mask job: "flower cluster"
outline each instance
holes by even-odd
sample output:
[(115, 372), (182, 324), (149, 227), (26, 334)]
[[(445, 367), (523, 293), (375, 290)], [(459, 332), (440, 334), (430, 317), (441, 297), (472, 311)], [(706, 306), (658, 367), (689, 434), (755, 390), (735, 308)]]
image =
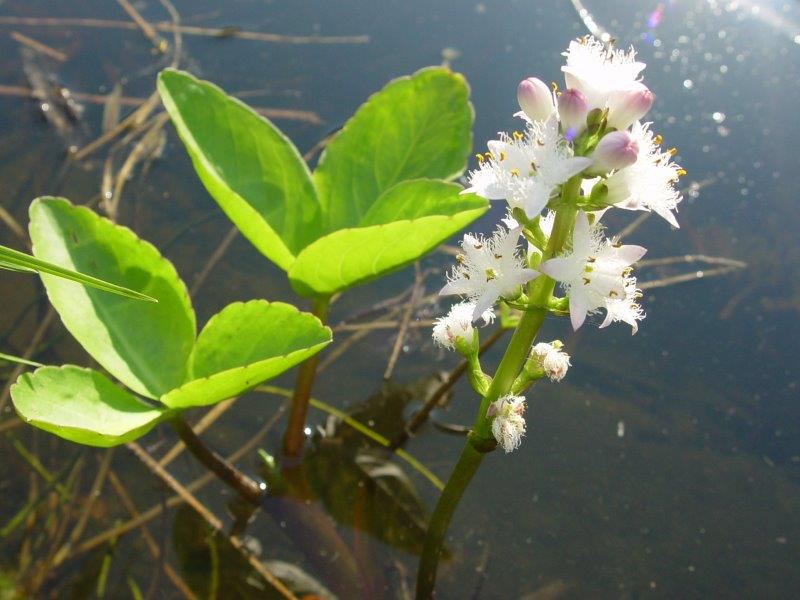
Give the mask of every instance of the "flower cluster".
[[(675, 213), (682, 198), (674, 185), (684, 171), (672, 161), (675, 149), (661, 150), (661, 139), (643, 119), (652, 106), (655, 96), (640, 80), (645, 64), (636, 60), (635, 50), (616, 50), (589, 36), (570, 42), (562, 69), (566, 88), (561, 91), (532, 76), (520, 82), (517, 92), (522, 129), (488, 142), (488, 152), (477, 155), (478, 167), (469, 173), (466, 192), (507, 203), (508, 215), (490, 239), (466, 234), (458, 260), (440, 294), (465, 296), (471, 303), (458, 305), (434, 328), (434, 337), (443, 347), (454, 348), (454, 338), (462, 337), (471, 343), (461, 354), (477, 348), (477, 334), (470, 325), (501, 301), (521, 310), (568, 312), (573, 329), (578, 329), (592, 313), (605, 312), (600, 328), (621, 320), (635, 333), (644, 314), (638, 302), (641, 295), (631, 269), (647, 250), (639, 245), (624, 245), (606, 237), (600, 219), (610, 209), (652, 211), (677, 228)], [(517, 446), (524, 430), (524, 398), (505, 395), (491, 405), (485, 416), (492, 418), (494, 437), (507, 451)], [(553, 381), (561, 381), (571, 362), (559, 343), (533, 345), (525, 368), (529, 374), (517, 390), (544, 374)], [(564, 297), (551, 296), (556, 281)], [(519, 247), (521, 238), (528, 244), (527, 250)], [(465, 322), (471, 307), (470, 323)]]
[(487, 412), (488, 416), (493, 418), (492, 427), (492, 434), (507, 454), (519, 447), (526, 430), (526, 425), (523, 415), (525, 408), (525, 398), (521, 396), (506, 395), (491, 404)]

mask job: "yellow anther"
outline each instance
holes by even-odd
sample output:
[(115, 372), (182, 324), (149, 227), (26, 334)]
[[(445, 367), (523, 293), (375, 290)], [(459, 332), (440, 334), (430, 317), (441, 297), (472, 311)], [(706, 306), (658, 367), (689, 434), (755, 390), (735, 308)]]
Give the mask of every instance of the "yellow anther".
[(551, 88), (554, 93), (558, 92), (558, 86), (557, 82), (553, 81), (551, 83)]
[(676, 173), (678, 176), (679, 177), (685, 176), (687, 173), (687, 171), (681, 168), (676, 171)]
[(482, 154), (478, 153), (480, 154), (476, 154), (475, 156), (478, 162), (482, 164), (484, 162), (484, 158)]
[(654, 142), (655, 145), (661, 145), (663, 138), (660, 134), (657, 134), (654, 138), (653, 142)]
[(514, 168), (509, 171), (510, 173), (513, 177), (517, 177), (519, 176), (519, 172), (518, 169)]
[(506, 153), (501, 151), (499, 157), (499, 161), (504, 161), (506, 157)]
[(491, 152), (487, 152), (484, 154), (485, 158), (491, 160), (495, 158)]
[(512, 135), (513, 135), (513, 138), (517, 141), (521, 141), (523, 138), (523, 134), (518, 131), (514, 131)]
[(674, 157), (677, 153), (678, 152), (677, 148), (673, 147), (669, 149), (667, 151), (670, 155)]

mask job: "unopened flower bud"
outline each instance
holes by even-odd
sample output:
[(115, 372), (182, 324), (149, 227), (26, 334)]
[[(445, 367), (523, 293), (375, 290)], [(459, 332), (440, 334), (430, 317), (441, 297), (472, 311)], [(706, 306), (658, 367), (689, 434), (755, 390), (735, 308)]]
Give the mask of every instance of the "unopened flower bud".
[(615, 91), (609, 95), (608, 106), (609, 111), (608, 122), (609, 126), (621, 130), (626, 129), (632, 124), (643, 117), (652, 107), (654, 100), (654, 95), (645, 85), (639, 82), (635, 82), (626, 89)]
[(611, 171), (622, 169), (633, 164), (637, 159), (639, 149), (638, 144), (627, 131), (614, 131), (607, 134), (600, 140), (591, 156), (593, 163), (589, 170), (590, 174), (602, 175)]
[(517, 93), (518, 102), (520, 107), (527, 117), (533, 121), (546, 121), (553, 112), (554, 108), (553, 101), (553, 96), (550, 89), (544, 82), (537, 78), (532, 77), (524, 80), (519, 83)]
[(559, 95), (558, 102), (559, 116), (563, 129), (564, 135), (568, 140), (572, 140), (583, 132), (587, 128), (586, 119), (590, 109), (589, 105), (583, 93), (576, 89), (567, 89)]
[(564, 346), (558, 339), (550, 343), (540, 343), (535, 345), (532, 350), (532, 354), (537, 358), (546, 376), (552, 381), (560, 381), (563, 379), (571, 365), (569, 355), (561, 350)]
[[(455, 349), (462, 354), (469, 354), (477, 350), (476, 338), (472, 320), (475, 304), (470, 302), (463, 302), (453, 306), (445, 317), (438, 318), (434, 325), (432, 335), (434, 342), (440, 346), (451, 350)], [(490, 308), (480, 316), (486, 325), (495, 319), (494, 312)]]
[(525, 408), (525, 398), (521, 396), (506, 395), (492, 403), (487, 411), (487, 417), (493, 417), (492, 426), (492, 434), (504, 451), (509, 453), (519, 447), (526, 430), (526, 425), (523, 415)]

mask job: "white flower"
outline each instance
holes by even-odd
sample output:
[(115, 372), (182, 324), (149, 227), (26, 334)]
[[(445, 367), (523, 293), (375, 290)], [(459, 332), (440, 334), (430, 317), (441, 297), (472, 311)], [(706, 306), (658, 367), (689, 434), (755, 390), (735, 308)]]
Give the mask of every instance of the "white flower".
[(534, 346), (531, 353), (536, 356), (546, 376), (552, 381), (561, 381), (567, 373), (568, 369), (571, 365), (570, 358), (566, 352), (562, 351), (563, 345), (559, 340), (548, 343), (539, 343)]
[(565, 75), (566, 87), (576, 89), (583, 93), (592, 108), (605, 108), (612, 96), (630, 89), (640, 89), (638, 79), (640, 73), (645, 68), (645, 64), (635, 60), (635, 52), (632, 48), (627, 51), (607, 49), (605, 45), (591, 36), (587, 36), (571, 42), (565, 54), (567, 64), (561, 68)]
[(638, 320), (643, 319), (645, 315), (637, 301), (641, 296), (641, 292), (637, 288), (635, 278), (630, 277), (626, 279), (624, 298), (616, 299), (608, 299), (605, 306), (607, 313), (605, 318), (599, 327), (604, 328), (613, 322), (622, 321), (628, 324), (632, 327), (632, 335), (638, 331)]
[[(460, 338), (471, 344), (474, 335), (473, 320), (475, 305), (469, 302), (463, 302), (452, 306), (447, 315), (436, 320), (432, 334), (435, 343), (447, 349), (454, 349), (457, 339)], [(493, 310), (489, 309), (480, 316), (486, 325), (494, 321), (495, 317)]]
[(579, 212), (575, 221), (571, 253), (544, 262), (540, 267), (541, 272), (562, 283), (569, 298), (570, 317), (574, 329), (578, 329), (585, 321), (586, 315), (604, 307), (608, 313), (602, 327), (615, 320), (623, 320), (630, 323), (635, 333), (637, 328), (636, 321), (643, 316), (635, 301), (637, 296), (635, 278), (631, 277), (629, 267), (645, 254), (646, 249), (640, 246), (615, 244), (603, 237), (602, 228), (598, 225), (590, 226), (586, 213)]
[(556, 187), (582, 171), (592, 163), (591, 159), (584, 157), (574, 157), (570, 147), (559, 131), (558, 117), (554, 115), (544, 122), (527, 122), (525, 135), (516, 132), (512, 138), (502, 132), (499, 139), (488, 142), (490, 152), (482, 156), (479, 168), (469, 173), (469, 187), (462, 193), (474, 193), (490, 200), (506, 199), (510, 208), (522, 208), (530, 219), (538, 215), (547, 204)]
[(493, 417), (492, 426), (492, 434), (502, 448), (508, 453), (518, 448), (525, 433), (526, 427), (523, 415), (525, 408), (525, 397), (508, 395), (500, 398), (489, 406), (487, 417)]
[(465, 235), (461, 244), (464, 253), (457, 257), (458, 264), (454, 267), (448, 278), (448, 283), (440, 290), (440, 295), (464, 295), (474, 302), (472, 321), (476, 320), (494, 305), (499, 298), (513, 298), (519, 294), (521, 285), (536, 277), (539, 273), (529, 268), (517, 254), (517, 244), (520, 234), (520, 228), (507, 230), (501, 227), (488, 239), (481, 236)]
[(677, 209), (678, 203), (682, 200), (682, 196), (675, 188), (675, 183), (683, 172), (681, 168), (671, 161), (672, 152), (662, 152), (658, 146), (658, 140), (649, 129), (649, 123), (635, 122), (631, 130), (631, 136), (638, 146), (637, 160), (631, 165), (611, 175), (606, 181), (608, 188), (608, 202), (623, 209), (653, 211), (675, 227), (679, 225), (672, 211)]

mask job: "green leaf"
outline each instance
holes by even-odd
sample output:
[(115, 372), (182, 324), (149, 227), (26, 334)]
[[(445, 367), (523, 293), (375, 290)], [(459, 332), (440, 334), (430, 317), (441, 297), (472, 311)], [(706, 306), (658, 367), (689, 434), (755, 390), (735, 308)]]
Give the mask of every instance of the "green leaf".
[(74, 207), (64, 199), (39, 198), (30, 207), (30, 232), (35, 257), (144, 292), (156, 299), (158, 303), (134, 302), (46, 274), (42, 278), (49, 297), (67, 329), (96, 361), (124, 384), (141, 395), (156, 398), (184, 382), (186, 364), (194, 343), (195, 318), (186, 289), (171, 263), (162, 257), (152, 245), (140, 239), (128, 229), (114, 224), (84, 207)]
[(21, 375), (10, 391), (15, 408), (20, 417), (28, 423), (70, 441), (92, 446), (107, 447), (130, 441), (143, 435), (168, 414), (167, 411), (146, 404), (115, 385), (101, 373), (71, 365), (60, 367), (42, 367), (34, 372)]
[(279, 374), (316, 353), (332, 340), (331, 331), (313, 315), (301, 312), (291, 305), (278, 302), (270, 303), (263, 300), (254, 300), (244, 303), (233, 303), (211, 318), (200, 334), (190, 359), (189, 382), (161, 397), (163, 403), (176, 409), (212, 404), (240, 394)]
[(314, 179), (325, 214), (327, 232), (356, 226), (378, 198), (391, 187), (404, 180), (421, 178), (450, 179), (460, 175), (466, 167), (466, 160), (471, 148), (471, 129), (473, 114), (468, 98), (469, 90), (463, 77), (443, 68), (426, 68), (412, 75), (394, 80), (365, 102), (326, 148), (314, 173)]
[(414, 180), (401, 183), (384, 193), (363, 217), (363, 226), (341, 230), (320, 238), (301, 252), (289, 272), (292, 285), (299, 294), (309, 296), (327, 296), (355, 285), (371, 280), (412, 262), (462, 229), (488, 209), (488, 202), (473, 195), (460, 195), (461, 186), (433, 180)]
[(238, 100), (228, 96), (219, 88), (211, 83), (199, 80), (185, 72), (168, 69), (161, 72), (158, 79), (158, 92), (191, 158), (196, 171), (207, 190), (242, 233), (260, 252), (284, 270), (288, 269), (296, 254), (321, 234), (320, 205), (306, 164), (291, 141), (271, 123)]
[(0, 245), (0, 268), (18, 271), (31, 271), (51, 274), (105, 291), (136, 299), (157, 302), (154, 298), (115, 284), (107, 282), (97, 278), (70, 270), (7, 247)]

